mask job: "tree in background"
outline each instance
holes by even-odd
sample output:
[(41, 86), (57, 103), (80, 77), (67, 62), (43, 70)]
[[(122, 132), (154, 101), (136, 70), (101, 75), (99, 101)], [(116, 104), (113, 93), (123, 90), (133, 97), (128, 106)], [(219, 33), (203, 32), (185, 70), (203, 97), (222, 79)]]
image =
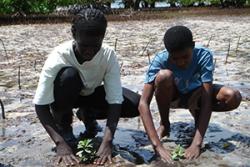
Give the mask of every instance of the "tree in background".
[(141, 3), (142, 7), (143, 8), (155, 8), (156, 1), (157, 2), (161, 2), (161, 1), (165, 2), (163, 1), (167, 2), (167, 0), (123, 0), (124, 5), (125, 3), (125, 8), (134, 8), (132, 9), (138, 10), (140, 6)]
[(133, 8), (134, 10), (138, 10), (139, 9), (140, 1), (141, 0), (123, 0), (123, 1), (125, 8)]
[(145, 7), (146, 8), (155, 8), (155, 5), (156, 1), (154, 0), (146, 0), (144, 1)]
[(224, 8), (225, 7), (231, 7), (229, 6), (236, 7), (242, 7), (247, 4), (249, 4), (248, 1), (250, 0), (209, 0), (206, 2), (210, 2), (211, 5), (216, 6), (220, 6)]
[(5, 14), (16, 13), (22, 15), (24, 15), (34, 13), (48, 13), (54, 11), (57, 5), (57, 1), (43, 0), (0, 0), (0, 10), (1, 14)]
[(77, 5), (88, 6), (99, 7), (103, 5), (105, 5), (111, 8), (111, 4), (112, 0), (97, 0), (99, 1), (93, 0), (0, 0), (0, 14), (17, 14), (25, 16), (27, 14), (45, 14), (53, 12), (56, 8), (58, 6), (62, 6)]
[(176, 0), (167, 0), (167, 1), (170, 5), (170, 7), (177, 7), (176, 4), (177, 3), (179, 2)]
[[(87, 7), (91, 6), (97, 8), (98, 8), (107, 13), (109, 13), (111, 7), (111, 3), (116, 0), (0, 0), (0, 14), (17, 14), (21, 15), (32, 14), (44, 14), (53, 12), (58, 6), (65, 6), (67, 7), (71, 5), (76, 6), (83, 6)], [(176, 4), (187, 7), (195, 5), (193, 4), (198, 4), (198, 6), (202, 6), (206, 3), (210, 3), (212, 6), (231, 7), (229, 6), (236, 7), (241, 7), (245, 5), (250, 5), (250, 0), (156, 0), (122, 0), (126, 8), (131, 8), (135, 10), (139, 9), (141, 3), (143, 8), (155, 8), (155, 3), (160, 1), (164, 1), (170, 4), (171, 7), (177, 7)]]

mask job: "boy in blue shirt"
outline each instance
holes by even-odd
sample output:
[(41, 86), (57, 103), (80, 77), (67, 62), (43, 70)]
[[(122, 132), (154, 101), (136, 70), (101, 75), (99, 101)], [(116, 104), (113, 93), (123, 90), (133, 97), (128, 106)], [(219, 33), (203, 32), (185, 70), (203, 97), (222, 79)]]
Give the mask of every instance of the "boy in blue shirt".
[[(185, 157), (188, 159), (194, 159), (199, 157), (203, 140), (211, 115), (211, 111), (229, 111), (239, 107), (241, 100), (241, 94), (236, 90), (220, 85), (213, 84), (213, 69), (214, 71), (213, 57), (212, 53), (206, 48), (202, 47), (196, 47), (193, 39), (192, 32), (187, 27), (181, 26), (174, 26), (165, 32), (164, 40), (165, 50), (157, 54), (148, 69), (142, 95), (139, 106), (139, 110), (147, 133), (156, 151), (160, 156), (163, 159), (169, 162), (171, 161), (171, 156), (168, 150), (162, 146), (160, 139), (165, 136), (168, 136), (170, 131), (169, 112), (170, 107), (173, 108), (184, 108), (189, 109), (195, 120), (195, 134), (192, 143), (185, 151)], [(154, 93), (155, 95), (161, 119), (160, 126), (157, 130), (155, 129), (150, 111), (150, 103)]]

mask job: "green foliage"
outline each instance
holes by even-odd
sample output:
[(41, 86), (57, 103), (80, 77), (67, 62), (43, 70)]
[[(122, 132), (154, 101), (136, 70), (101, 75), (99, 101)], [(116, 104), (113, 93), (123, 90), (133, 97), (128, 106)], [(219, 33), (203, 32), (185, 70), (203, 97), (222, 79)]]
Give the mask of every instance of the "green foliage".
[[(104, 0), (100, 1), (92, 0), (0, 0), (0, 14), (13, 14), (17, 13), (26, 14), (44, 14), (53, 12), (56, 8), (58, 6), (66, 6), (78, 4), (79, 5), (101, 5), (105, 4), (109, 6), (115, 0)], [(183, 6), (193, 6), (193, 4), (197, 2), (201, 3), (206, 2), (210, 3), (212, 5), (226, 7), (230, 6), (239, 7), (246, 5), (250, 5), (250, 0), (128, 0), (123, 0), (123, 4), (124, 3), (126, 8), (131, 8), (138, 9), (139, 7), (139, 3), (142, 1), (146, 4), (148, 4), (144, 7), (155, 7), (155, 2), (158, 1), (165, 1), (171, 4), (173, 8), (177, 2)]]
[(58, 6), (67, 6), (77, 4), (81, 5), (98, 4), (107, 4), (112, 2), (112, 0), (105, 0), (98, 2), (94, 0), (0, 0), (0, 14), (11, 14), (15, 13), (30, 14), (44, 14), (53, 12), (56, 8)]
[(166, 0), (168, 3), (173, 4), (175, 3), (179, 3), (183, 6), (193, 6), (195, 2), (202, 3), (210, 3), (212, 5), (226, 7), (230, 6), (237, 7), (241, 7), (245, 5), (249, 5), (250, 4), (250, 0)]
[(80, 158), (81, 162), (85, 163), (89, 163), (93, 162), (96, 157), (96, 151), (93, 146), (92, 140), (90, 139), (86, 139), (82, 141), (79, 141), (78, 145), (77, 147), (79, 151), (78, 151), (76, 155)]
[(180, 3), (184, 6), (191, 6), (197, 1), (193, 0), (180, 0)]
[(230, 6), (237, 7), (241, 7), (245, 5), (247, 5), (249, 0), (202, 0), (202, 2), (210, 2), (211, 5), (226, 7)]
[(17, 13), (17, 12), (25, 14), (38, 13), (47, 13), (51, 12), (55, 9), (57, 5), (57, 1), (49, 0), (0, 0), (0, 14), (6, 14)]
[(172, 155), (172, 159), (176, 161), (177, 161), (184, 158), (184, 152), (185, 152), (184, 148), (179, 145), (175, 148), (175, 150), (171, 153)]
[(210, 0), (207, 2), (209, 2), (213, 5), (217, 5), (215, 6), (221, 5), (221, 1), (219, 0)]
[(13, 6), (10, 4), (12, 4), (12, 0), (0, 0), (0, 12), (2, 15), (2, 13), (4, 14), (8, 13), (12, 13), (14, 10)]

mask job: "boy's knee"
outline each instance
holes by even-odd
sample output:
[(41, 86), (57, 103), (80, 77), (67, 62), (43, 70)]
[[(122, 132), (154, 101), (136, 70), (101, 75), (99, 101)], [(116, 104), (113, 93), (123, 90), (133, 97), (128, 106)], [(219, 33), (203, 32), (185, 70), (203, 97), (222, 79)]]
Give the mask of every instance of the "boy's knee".
[(72, 78), (70, 79), (75, 78), (79, 76), (78, 70), (73, 67), (66, 67), (61, 70), (63, 70), (63, 74), (61, 74), (67, 77), (68, 78)]
[(58, 74), (60, 77), (61, 81), (65, 82), (70, 81), (68, 82), (77, 81), (80, 79), (79, 73), (77, 69), (73, 67), (64, 67), (66, 68), (62, 68), (59, 72)]
[(237, 90), (234, 90), (233, 98), (235, 102), (234, 103), (234, 107), (233, 105), (234, 109), (239, 107), (240, 103), (241, 103), (242, 99), (241, 93)]
[(237, 90), (230, 89), (225, 93), (227, 93), (227, 97), (229, 97), (230, 101), (229, 101), (231, 108), (231, 109), (235, 109), (238, 108), (241, 102), (242, 98), (241, 93)]
[(173, 84), (174, 77), (173, 76), (173, 72), (169, 70), (160, 70), (157, 75), (155, 81), (155, 86), (157, 87), (162, 85), (167, 86), (172, 86)]
[(77, 96), (78, 98), (79, 93), (83, 86), (78, 70), (72, 67), (64, 67), (66, 68), (62, 68), (58, 73), (54, 82), (54, 95), (55, 99), (56, 99), (62, 102), (62, 101), (66, 102), (67, 101), (73, 101)]

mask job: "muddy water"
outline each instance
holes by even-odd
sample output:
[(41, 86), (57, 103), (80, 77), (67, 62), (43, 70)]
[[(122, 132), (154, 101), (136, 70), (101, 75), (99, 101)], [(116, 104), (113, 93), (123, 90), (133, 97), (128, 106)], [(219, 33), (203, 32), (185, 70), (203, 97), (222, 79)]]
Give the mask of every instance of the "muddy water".
[[(110, 166), (200, 166), (250, 166), (250, 117), (249, 110), (250, 104), (249, 100), (250, 96), (250, 39), (250, 16), (227, 17), (223, 16), (219, 18), (209, 17), (181, 18), (170, 20), (116, 22), (109, 23), (109, 27), (104, 41), (113, 47), (117, 38), (117, 51), (122, 68), (122, 81), (124, 86), (140, 93), (143, 85), (144, 73), (154, 53), (163, 49), (162, 37), (168, 27), (178, 24), (186, 25), (192, 29), (196, 42), (205, 45), (209, 44), (209, 48), (214, 51), (216, 66), (214, 77), (215, 83), (231, 86), (240, 90), (243, 96), (243, 102), (236, 111), (225, 113), (213, 113), (209, 127), (205, 138), (202, 155), (198, 160), (192, 161), (182, 160), (171, 165), (160, 161), (155, 155), (142, 125), (138, 118), (130, 119), (121, 119), (114, 139), (114, 164)], [(63, 41), (71, 39), (69, 24), (60, 24), (48, 25), (21, 25), (0, 27), (0, 38), (4, 41), (7, 52), (7, 57), (1, 45), (0, 46), (0, 98), (5, 103), (7, 120), (0, 120), (0, 166), (53, 166), (55, 152), (51, 151), (53, 144), (37, 119), (33, 109), (32, 100), (40, 72), (47, 54), (56, 46)], [(164, 145), (172, 150), (179, 144), (185, 147), (190, 143), (193, 132), (193, 119), (187, 110), (171, 110), (170, 118), (171, 122), (171, 137), (163, 140)], [(83, 124), (75, 118), (73, 126), (75, 135), (85, 130)], [(159, 117), (154, 99), (151, 106), (155, 125), (159, 126)], [(21, 90), (19, 90), (18, 79), (18, 70), (20, 66), (20, 82)], [(230, 49), (227, 63), (225, 64), (229, 43), (230, 38)], [(104, 128), (105, 121), (99, 121), (100, 125)], [(103, 132), (97, 135), (102, 136)]]

